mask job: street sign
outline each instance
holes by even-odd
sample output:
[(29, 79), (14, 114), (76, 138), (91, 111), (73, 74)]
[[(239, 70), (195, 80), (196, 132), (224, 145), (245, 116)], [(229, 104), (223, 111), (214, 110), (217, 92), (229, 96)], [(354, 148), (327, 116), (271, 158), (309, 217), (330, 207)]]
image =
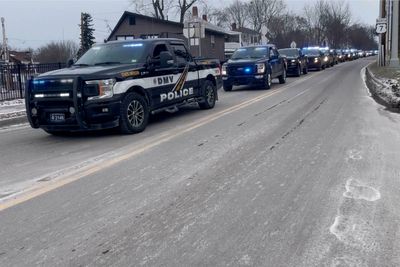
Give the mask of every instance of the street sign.
[(387, 30), (387, 24), (385, 23), (377, 23), (376, 26), (376, 33), (381, 34), (385, 33)]
[(385, 33), (387, 30), (387, 19), (385, 18), (377, 18), (376, 21), (376, 33), (381, 34)]

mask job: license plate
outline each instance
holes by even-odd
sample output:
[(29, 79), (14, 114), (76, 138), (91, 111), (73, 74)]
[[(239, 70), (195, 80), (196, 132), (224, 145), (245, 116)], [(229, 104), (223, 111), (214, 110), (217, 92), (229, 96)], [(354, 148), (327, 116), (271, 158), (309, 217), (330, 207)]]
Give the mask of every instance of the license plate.
[(51, 113), (50, 116), (50, 121), (55, 122), (64, 122), (65, 120), (65, 114), (61, 113)]

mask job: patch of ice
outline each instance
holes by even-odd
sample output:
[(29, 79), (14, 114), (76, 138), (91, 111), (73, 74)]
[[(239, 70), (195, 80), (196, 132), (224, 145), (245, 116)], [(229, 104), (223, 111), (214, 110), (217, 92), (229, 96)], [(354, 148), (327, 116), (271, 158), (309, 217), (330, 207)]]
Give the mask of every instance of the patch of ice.
[(373, 187), (362, 184), (361, 182), (355, 179), (352, 178), (347, 181), (345, 186), (346, 190), (343, 194), (344, 197), (356, 199), (362, 199), (368, 201), (375, 201), (381, 198), (381, 195), (379, 191)]

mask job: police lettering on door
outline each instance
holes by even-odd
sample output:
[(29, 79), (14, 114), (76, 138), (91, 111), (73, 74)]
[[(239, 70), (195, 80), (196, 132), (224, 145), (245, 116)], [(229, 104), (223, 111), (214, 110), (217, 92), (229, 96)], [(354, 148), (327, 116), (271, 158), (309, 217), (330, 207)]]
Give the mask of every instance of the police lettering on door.
[(164, 102), (166, 100), (170, 101), (173, 100), (189, 96), (194, 94), (194, 92), (193, 87), (191, 87), (187, 89), (186, 88), (178, 91), (174, 91), (166, 93), (160, 95), (160, 102)]

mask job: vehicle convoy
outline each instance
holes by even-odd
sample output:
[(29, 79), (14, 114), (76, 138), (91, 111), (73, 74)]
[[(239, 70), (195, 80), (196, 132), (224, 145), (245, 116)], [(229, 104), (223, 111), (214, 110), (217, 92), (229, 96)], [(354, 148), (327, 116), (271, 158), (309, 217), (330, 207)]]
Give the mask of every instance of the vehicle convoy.
[(277, 51), (281, 54), (279, 55), (286, 57), (287, 61), (287, 72), (288, 74), (292, 74), (298, 77), (303, 73), (303, 74), (307, 74), (308, 73), (308, 69), (307, 62), (308, 61), (307, 56), (305, 56), (299, 48), (283, 48), (285, 49), (280, 49)]
[(236, 50), (232, 56), (222, 67), (222, 73), (223, 87), (225, 91), (231, 91), (234, 85), (260, 85), (265, 89), (270, 89), (271, 87), (273, 78), (278, 78), (280, 83), (282, 84), (286, 82), (286, 67), (284, 58), (280, 56), (278, 51), (274, 45), (260, 45), (258, 46), (254, 46), (242, 47)]
[(119, 127), (120, 131), (127, 134), (142, 132), (148, 123), (150, 114), (165, 111), (174, 112), (181, 106), (190, 102), (197, 102), (202, 110), (213, 108), (217, 99), (217, 89), (221, 84), (220, 66), (218, 60), (195, 59), (191, 56), (182, 40), (165, 38), (143, 40), (117, 41), (96, 45), (89, 50), (74, 64), (67, 68), (45, 73), (29, 81), (28, 88), (25, 95), (27, 114), (30, 123), (33, 128), (43, 128), (47, 133), (56, 134), (71, 131), (93, 130)]

